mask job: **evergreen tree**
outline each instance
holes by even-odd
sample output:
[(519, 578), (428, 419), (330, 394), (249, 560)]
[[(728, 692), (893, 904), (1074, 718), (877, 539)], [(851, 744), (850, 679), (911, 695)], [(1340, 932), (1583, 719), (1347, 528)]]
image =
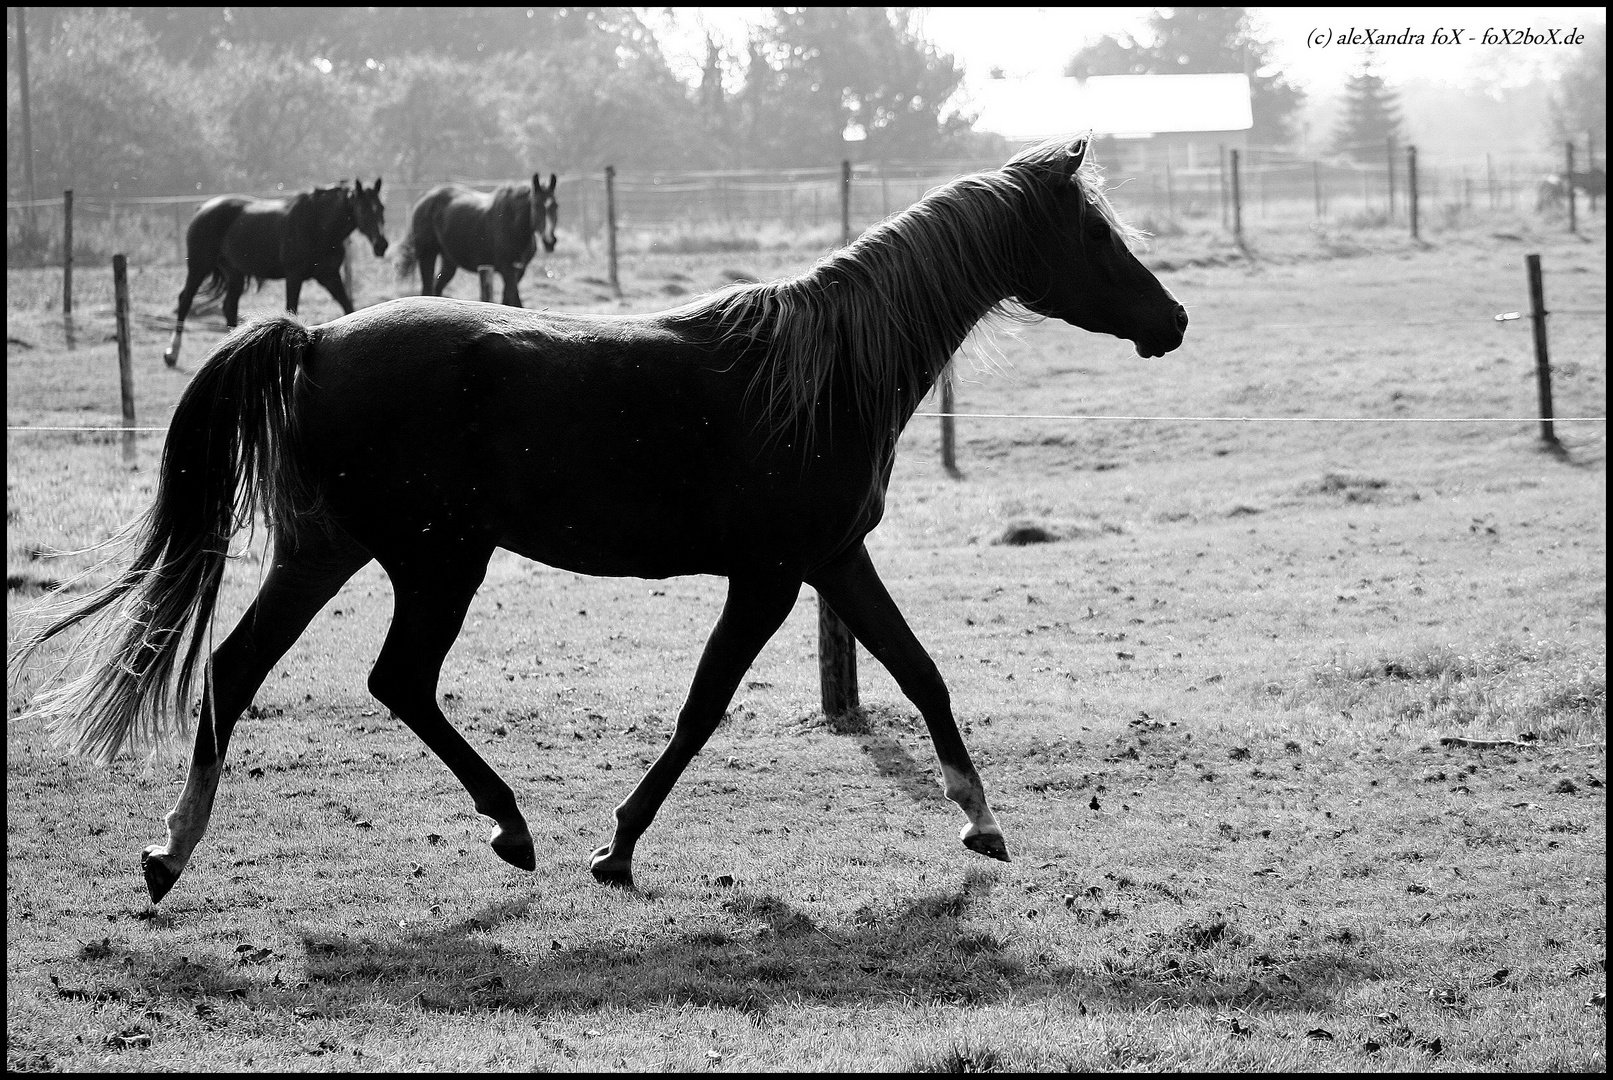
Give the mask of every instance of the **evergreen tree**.
[(1364, 51), (1361, 69), (1350, 77), (1346, 85), (1343, 112), (1334, 134), (1333, 147), (1335, 152), (1361, 162), (1385, 162), (1389, 153), (1388, 144), (1391, 137), (1398, 146), (1404, 142), (1397, 95), (1376, 72), (1377, 57), (1374, 49), (1368, 45)]

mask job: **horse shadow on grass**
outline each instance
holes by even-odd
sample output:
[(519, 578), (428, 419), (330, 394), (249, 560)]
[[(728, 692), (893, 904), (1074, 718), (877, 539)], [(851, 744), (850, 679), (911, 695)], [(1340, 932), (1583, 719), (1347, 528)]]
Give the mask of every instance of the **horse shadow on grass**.
[[(1100, 1012), (1195, 1006), (1252, 1013), (1331, 1012), (1355, 983), (1391, 976), (1368, 959), (1321, 947), (1294, 948), (1282, 960), (1263, 955), (1232, 963), (1227, 952), (1262, 947), (1223, 926), (1187, 926), (1169, 937), (1126, 935), (1122, 927), (1070, 929), (1098, 938), (1100, 960), (1091, 965), (1049, 963), (1022, 950), (969, 916), (996, 884), (991, 869), (975, 868), (957, 886), (906, 900), (894, 911), (865, 908), (832, 933), (780, 895), (739, 888), (721, 904), (731, 917), (722, 928), (669, 926), (649, 940), (626, 931), (582, 944), (545, 941), (538, 931), (517, 949), (493, 939), (492, 930), (518, 931), (542, 912), (537, 897), (491, 904), (468, 918), (373, 934), (305, 933), (306, 977), (296, 973), (296, 958), (247, 952), (233, 961), (196, 962), (164, 953), (159, 945), (80, 958), (105, 963), (108, 982), (137, 981), (147, 999), (241, 999), (253, 1008), (307, 1009), (311, 997), (327, 1015), (380, 1002), (453, 1013), (515, 1010), (542, 1017), (613, 1007), (629, 1010), (671, 1004), (736, 1009), (760, 1021), (773, 1008), (897, 1001), (975, 1006), (1055, 997)], [(1055, 909), (1044, 918), (1076, 918)]]

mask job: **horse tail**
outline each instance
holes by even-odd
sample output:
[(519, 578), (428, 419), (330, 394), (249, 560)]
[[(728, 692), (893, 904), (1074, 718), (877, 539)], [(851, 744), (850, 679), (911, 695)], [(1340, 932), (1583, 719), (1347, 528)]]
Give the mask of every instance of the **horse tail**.
[(124, 745), (157, 747), (169, 735), (187, 732), (192, 682), (222, 581), (231, 539), (260, 509), (280, 543), (292, 542), (317, 519), (319, 500), (300, 467), (294, 388), (315, 335), (292, 317), (281, 315), (247, 324), (220, 344), (186, 387), (173, 416), (165, 443), (154, 506), (121, 536), (138, 546), (132, 564), (112, 581), (51, 614), (54, 620), (25, 639), (7, 663), (13, 670), (46, 641), (81, 622), (89, 628), (69, 654), (92, 660), (81, 673), (41, 695), (29, 714), (48, 718), (55, 743), (109, 762)]
[(206, 207), (193, 218), (187, 229), (186, 238), (187, 263), (192, 268), (205, 267), (208, 275), (199, 290), (199, 296), (206, 300), (215, 300), (223, 296), (228, 285), (221, 260), (224, 237), (246, 206), (242, 201), (230, 200), (211, 208)]
[(417, 254), (414, 239), (414, 230), (411, 222), (411, 228), (406, 234), (399, 247), (399, 258), (397, 273), (399, 277), (407, 277), (413, 274), (417, 265)]

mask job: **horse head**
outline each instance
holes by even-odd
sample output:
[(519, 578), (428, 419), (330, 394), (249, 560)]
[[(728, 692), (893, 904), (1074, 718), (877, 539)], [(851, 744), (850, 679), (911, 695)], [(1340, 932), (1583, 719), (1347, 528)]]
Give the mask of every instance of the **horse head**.
[(374, 255), (379, 258), (384, 256), (389, 246), (385, 234), (384, 207), (380, 195), (382, 180), (378, 177), (374, 187), (366, 191), (360, 178), (355, 180), (355, 189), (349, 193), (349, 200), (357, 230), (371, 241)]
[(552, 253), (557, 243), (556, 230), (558, 215), (558, 203), (555, 196), (557, 176), (552, 172), (547, 187), (543, 185), (540, 174), (534, 173), (531, 180), (531, 220), (534, 232), (542, 243), (545, 253)]
[(1185, 308), (1132, 253), (1128, 242), (1139, 234), (1121, 221), (1102, 192), (1101, 181), (1088, 159), (1089, 135), (1064, 144), (1046, 144), (1022, 153), (1004, 167), (1030, 202), (1021, 275), (1015, 298), (1036, 314), (1058, 318), (1092, 332), (1108, 334), (1132, 341), (1140, 357), (1160, 356), (1180, 346), (1189, 319)]

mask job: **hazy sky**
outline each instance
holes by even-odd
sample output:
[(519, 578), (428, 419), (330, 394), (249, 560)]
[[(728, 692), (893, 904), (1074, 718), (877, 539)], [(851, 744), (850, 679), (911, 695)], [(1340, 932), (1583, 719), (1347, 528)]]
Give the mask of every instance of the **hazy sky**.
[[(1606, 8), (1251, 8), (1269, 38), (1277, 43), (1277, 58), (1289, 78), (1315, 95), (1331, 95), (1360, 61), (1360, 47), (1307, 48), (1306, 40), (1313, 30), (1371, 29), (1396, 33), (1409, 29), (1430, 39), (1436, 28), (1464, 28), (1463, 45), (1390, 45), (1378, 49), (1383, 74), (1393, 82), (1420, 76), (1462, 85), (1482, 72), (1520, 82), (1550, 71), (1573, 46), (1534, 45), (1486, 46), (1478, 41), (1484, 28), (1583, 29), (1606, 20)], [(964, 63), (968, 75), (965, 88), (999, 65), (1008, 75), (1055, 74), (1081, 45), (1102, 35), (1142, 31), (1151, 8), (991, 8), (939, 7), (924, 9), (923, 35)], [(669, 59), (686, 75), (697, 74), (706, 30), (741, 53), (747, 26), (765, 21), (767, 8), (676, 8), (671, 19), (657, 12), (649, 21), (657, 30)]]

